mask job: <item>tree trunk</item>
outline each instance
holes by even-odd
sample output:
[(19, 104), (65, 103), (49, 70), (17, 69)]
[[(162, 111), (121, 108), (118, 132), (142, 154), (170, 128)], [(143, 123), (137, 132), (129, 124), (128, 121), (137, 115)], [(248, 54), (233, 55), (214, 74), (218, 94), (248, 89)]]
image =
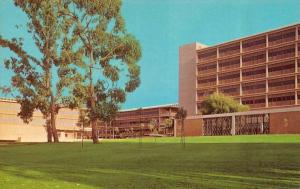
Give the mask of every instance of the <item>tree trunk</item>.
[(48, 117), (46, 121), (47, 135), (47, 142), (50, 143), (52, 142), (52, 134), (51, 123), (49, 118)]
[(55, 143), (59, 142), (59, 140), (56, 128), (56, 107), (54, 103), (54, 98), (52, 94), (51, 96), (51, 122), (52, 132), (53, 138)]
[[(90, 60), (91, 60), (89, 76), (90, 84), (90, 97), (91, 109), (93, 115), (94, 113), (96, 108), (95, 99), (94, 88), (92, 74), (92, 69), (94, 62), (93, 56), (93, 52), (91, 49), (90, 54)], [(100, 141), (98, 141), (97, 124), (97, 119), (92, 115), (91, 123), (92, 129), (92, 135), (93, 143), (96, 144)]]

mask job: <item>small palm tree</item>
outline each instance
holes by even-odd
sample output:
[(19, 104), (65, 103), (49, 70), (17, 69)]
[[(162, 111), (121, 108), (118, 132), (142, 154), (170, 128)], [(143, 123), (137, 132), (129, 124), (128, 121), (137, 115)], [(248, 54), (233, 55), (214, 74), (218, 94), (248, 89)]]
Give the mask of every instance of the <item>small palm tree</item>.
[(181, 121), (181, 142), (183, 145), (185, 149), (185, 138), (184, 125), (184, 121), (187, 115), (187, 111), (182, 107), (180, 107), (177, 112), (175, 116), (175, 118)]

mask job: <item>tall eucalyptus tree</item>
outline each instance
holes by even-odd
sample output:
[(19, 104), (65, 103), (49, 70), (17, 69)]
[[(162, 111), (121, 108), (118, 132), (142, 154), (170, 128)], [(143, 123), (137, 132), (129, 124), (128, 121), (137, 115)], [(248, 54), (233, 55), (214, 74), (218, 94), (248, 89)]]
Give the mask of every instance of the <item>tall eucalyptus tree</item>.
[(62, 11), (61, 16), (67, 16), (74, 21), (74, 28), (73, 33), (79, 37), (78, 47), (84, 52), (81, 58), (86, 66), (83, 75), (87, 79), (85, 84), (80, 86), (74, 94), (74, 97), (85, 99), (92, 128), (92, 136), (94, 144), (98, 142), (97, 127), (97, 121), (102, 121), (107, 122), (111, 121), (120, 107), (120, 104), (125, 102), (127, 93), (132, 92), (139, 86), (140, 82), (139, 76), (140, 69), (137, 63), (141, 55), (141, 49), (138, 41), (130, 34), (125, 30), (125, 22), (121, 14), (121, 0), (102, 1), (96, 0), (64, 0), (64, 11)]
[(67, 17), (63, 17), (59, 15), (65, 10), (61, 0), (14, 0), (15, 6), (19, 7), (28, 17), (27, 29), (29, 34), (31, 35), (36, 47), (41, 55), (35, 56), (30, 54), (24, 50), (22, 39), (19, 38), (7, 39), (0, 37), (0, 46), (9, 49), (16, 54), (5, 61), (6, 68), (13, 70), (14, 74), (12, 78), (12, 86), (18, 90), (16, 98), (21, 106), (20, 111), (18, 115), (27, 123), (32, 119), (34, 110), (40, 110), (43, 115), (46, 119), (48, 138), (48, 142), (52, 142), (52, 136), (55, 142), (59, 141), (56, 126), (56, 116), (60, 108), (67, 106), (73, 108), (77, 107), (79, 101), (75, 97), (71, 96), (78, 83), (82, 82), (83, 78), (76, 71), (82, 64), (81, 57), (83, 52), (79, 48), (75, 48), (78, 37), (71, 32), (73, 20)]

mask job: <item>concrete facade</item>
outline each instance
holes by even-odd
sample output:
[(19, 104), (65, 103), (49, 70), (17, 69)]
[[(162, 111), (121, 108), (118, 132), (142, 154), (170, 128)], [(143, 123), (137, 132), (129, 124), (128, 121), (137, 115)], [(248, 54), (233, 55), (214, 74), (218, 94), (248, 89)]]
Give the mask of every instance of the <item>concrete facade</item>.
[[(214, 118), (223, 118), (227, 117), (231, 120), (229, 124), (230, 131), (225, 135), (235, 135), (240, 133), (237, 131), (235, 118), (239, 116), (249, 116), (247, 122), (257, 118), (250, 116), (261, 115), (264, 117), (268, 114), (268, 122), (269, 128), (267, 134), (300, 134), (300, 107), (287, 107), (283, 108), (279, 108), (256, 110), (246, 112), (228, 113), (224, 114), (204, 115), (189, 116), (185, 121), (185, 136), (204, 136), (204, 120)], [(177, 131), (179, 137), (180, 135), (180, 124), (177, 124)], [(249, 134), (262, 134), (265, 132), (260, 131), (253, 133), (246, 133)], [(260, 128), (260, 123), (252, 125)], [(217, 121), (215, 125), (217, 127)]]
[[(35, 142), (47, 142), (47, 134), (45, 124), (45, 120), (42, 115), (39, 111), (35, 111), (33, 115), (32, 121), (26, 124), (17, 115), (21, 106), (17, 102), (13, 100), (1, 99), (0, 102), (0, 140), (5, 141)], [(61, 109), (58, 113), (56, 123), (60, 142), (68, 142), (75, 141), (81, 139), (81, 128), (77, 126), (78, 120), (78, 111), (74, 110), (66, 109)]]
[[(195, 47), (195, 43), (180, 47), (179, 70), (179, 97), (180, 95), (179, 104), (187, 109), (190, 115), (195, 115), (200, 114), (201, 104), (205, 97), (213, 92), (222, 93), (231, 96), (242, 104), (246, 104), (250, 106), (251, 110), (285, 107), (299, 106), (300, 92), (300, 70), (299, 45), (300, 25), (296, 24), (247, 37), (216, 45), (208, 47), (200, 48)], [(198, 55), (195, 61), (195, 54)]]
[(198, 43), (193, 43), (191, 44), (185, 45), (180, 47), (179, 52), (179, 106), (183, 107), (187, 110), (187, 114), (190, 115), (195, 115), (196, 113), (196, 106), (195, 108), (196, 100), (196, 76), (197, 54), (197, 50), (198, 50), (205, 47), (205, 46)]

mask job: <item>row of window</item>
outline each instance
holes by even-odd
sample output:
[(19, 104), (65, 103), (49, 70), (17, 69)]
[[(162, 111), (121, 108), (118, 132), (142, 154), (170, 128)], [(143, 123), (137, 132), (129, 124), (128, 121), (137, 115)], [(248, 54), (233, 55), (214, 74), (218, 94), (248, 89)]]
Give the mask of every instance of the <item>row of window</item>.
[(291, 41), (295, 40), (295, 31), (293, 28), (292, 30), (279, 32), (275, 34), (271, 34), (268, 39), (269, 40), (269, 44), (270, 46), (273, 45), (289, 41)]
[(295, 56), (295, 47), (293, 46), (288, 47), (290, 48), (281, 48), (273, 50), (269, 52), (269, 59), (270, 61), (279, 59), (286, 58), (290, 57)]
[[(286, 41), (290, 41), (294, 40), (295, 37), (293, 37), (291, 40), (290, 36), (296, 36), (294, 35), (295, 33), (296, 32), (293, 32), (289, 33), (285, 33), (281, 35), (277, 35), (272, 37), (269, 37), (269, 42), (272, 43), (281, 43)], [(295, 47), (289, 46), (291, 47), (284, 47), (270, 51), (269, 54), (269, 58), (273, 59), (273, 57), (280, 56), (285, 54), (289, 54), (295, 51)], [(240, 51), (240, 46), (241, 45), (237, 44), (236, 45), (225, 47), (220, 47), (219, 51), (220, 57), (237, 53), (241, 52)], [(213, 49), (215, 50), (204, 51), (198, 54), (198, 58), (201, 60), (206, 60), (210, 59), (217, 58), (217, 49)], [(258, 46), (262, 46), (261, 47), (265, 46), (265, 39), (259, 39), (261, 40), (247, 42), (243, 43), (243, 49), (244, 47), (246, 52), (247, 51), (246, 49), (251, 47), (250, 51), (252, 49), (258, 48)], [(246, 63), (247, 61), (248, 56), (245, 60)], [(263, 57), (258, 58), (263, 60)], [(273, 44), (269, 45), (272, 46), (272, 45)]]
[(217, 63), (215, 62), (212, 64), (205, 64), (198, 66), (198, 71), (201, 71), (199, 72), (203, 71), (212, 70), (216, 70), (217, 66)]
[(262, 89), (262, 91), (265, 91), (266, 87), (266, 84), (264, 83), (257, 83), (259, 84), (253, 83), (255, 84), (245, 84), (242, 86), (242, 90), (245, 91), (254, 91), (260, 89)]
[(252, 40), (244, 41), (242, 45), (244, 51), (250, 51), (248, 50), (256, 49), (261, 47), (265, 47), (266, 45), (266, 38), (264, 38), (260, 39)]
[(265, 62), (266, 60), (266, 55), (264, 52), (263, 54), (259, 53), (260, 54), (250, 55), (246, 56), (242, 58), (243, 64), (251, 64)]
[(239, 87), (240, 86), (233, 86), (235, 87), (224, 88), (220, 88), (220, 92), (226, 94), (239, 95), (239, 90), (240, 92)]
[(221, 68), (226, 67), (230, 67), (234, 65), (235, 66), (239, 67), (240, 63), (240, 59), (239, 58), (237, 59), (233, 59), (222, 61), (219, 62), (219, 67)]
[(292, 95), (281, 96), (269, 97), (268, 101), (270, 102), (268, 103), (283, 101), (288, 101), (295, 100), (295, 95), (290, 94)]
[(292, 78), (288, 79), (290, 80), (284, 80), (284, 79), (269, 81), (269, 85), (268, 83), (269, 88), (282, 86), (286, 86), (289, 87), (287, 86), (291, 87), (288, 85), (295, 85), (295, 80)]
[(198, 58), (201, 60), (207, 60), (215, 58), (217, 58), (217, 52), (215, 48), (214, 50), (204, 51), (199, 54), (198, 53)]
[(269, 72), (275, 72), (284, 70), (293, 69), (294, 72), (295, 68), (295, 65), (293, 61), (291, 62), (286, 62), (282, 63), (279, 65), (272, 66), (271, 68), (271, 65), (268, 69)]
[(219, 53), (220, 57), (228, 55), (233, 54), (240, 52), (240, 44), (238, 43), (230, 46), (220, 47), (219, 49)]
[(265, 77), (266, 73), (266, 70), (264, 66), (263, 68), (262, 68), (255, 70), (243, 70), (242, 74), (243, 78), (248, 78), (254, 76), (254, 78), (259, 78), (257, 77), (261, 78), (259, 77)]
[(265, 98), (261, 98), (257, 99), (252, 99), (242, 100), (242, 104), (246, 105), (257, 104), (265, 104)]
[(235, 80), (239, 81), (240, 74), (238, 73), (234, 73), (236, 74), (227, 75), (223, 75), (219, 76), (219, 80), (222, 81), (222, 80), (226, 80), (237, 79)]

